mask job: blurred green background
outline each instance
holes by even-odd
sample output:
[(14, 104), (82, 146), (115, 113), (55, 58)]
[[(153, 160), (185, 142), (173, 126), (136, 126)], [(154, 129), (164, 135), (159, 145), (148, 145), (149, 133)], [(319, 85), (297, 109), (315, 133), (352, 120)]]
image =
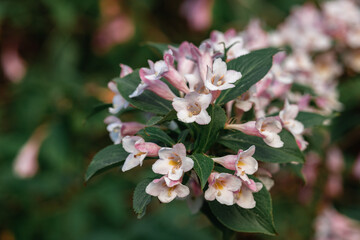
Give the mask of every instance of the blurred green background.
[[(202, 214), (191, 215), (184, 201), (176, 201), (170, 204), (160, 204), (153, 200), (146, 216), (141, 220), (137, 219), (131, 208), (132, 192), (143, 173), (139, 171), (123, 174), (115, 170), (94, 179), (85, 185), (83, 179), (86, 168), (94, 154), (104, 147), (111, 144), (103, 120), (107, 113), (103, 112), (87, 120), (87, 116), (95, 106), (104, 102), (111, 102), (111, 94), (106, 90), (107, 82), (120, 73), (119, 62), (135, 68), (146, 66), (147, 59), (155, 60), (160, 58), (144, 44), (149, 41), (156, 42), (177, 43), (186, 40), (199, 44), (214, 29), (223, 31), (231, 27), (241, 30), (254, 17), (262, 18), (268, 28), (276, 27), (287, 15), (294, 4), (303, 4), (302, 0), (291, 1), (285, 0), (266, 1), (262, 0), (224, 0), (206, 1), (211, 19), (195, 30), (180, 11), (184, 2), (180, 0), (73, 0), (17, 0), (1, 0), (0, 5), (0, 51), (3, 55), (8, 49), (15, 49), (22, 58), (26, 74), (11, 77), (5, 73), (3, 65), (0, 77), (0, 240), (27, 239), (172, 239), (219, 239), (221, 235)], [(274, 213), (280, 236), (275, 239), (308, 239), (312, 233), (312, 221), (314, 214), (312, 207), (299, 205), (294, 194), (302, 185), (301, 180), (293, 179), (296, 190), (283, 194), (279, 188), (274, 195)], [(13, 172), (13, 162), (19, 151), (39, 126), (46, 126), (46, 135), (38, 154), (39, 170), (34, 177), (27, 179), (17, 178)], [(353, 104), (354, 99), (346, 95), (350, 107), (346, 113), (355, 117), (348, 129), (335, 131), (339, 140), (357, 124), (359, 104)], [(239, 239), (269, 239), (265, 235), (239, 235)], [(353, 161), (355, 150), (354, 143), (349, 145), (349, 162)], [(346, 92), (354, 87), (346, 82), (343, 87)], [(359, 140), (357, 127), (355, 142)], [(113, 37), (114, 28), (119, 34)]]

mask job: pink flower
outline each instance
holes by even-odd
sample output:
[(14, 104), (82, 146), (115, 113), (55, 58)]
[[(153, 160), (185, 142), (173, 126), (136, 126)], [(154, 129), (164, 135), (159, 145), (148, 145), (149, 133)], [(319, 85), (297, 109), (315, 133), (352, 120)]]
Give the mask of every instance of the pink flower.
[(165, 176), (161, 177), (163, 178), (153, 180), (145, 189), (146, 193), (152, 196), (158, 197), (159, 200), (164, 203), (168, 203), (175, 199), (177, 197), (183, 198), (189, 195), (190, 191), (188, 187), (184, 185), (182, 185), (180, 180), (178, 181), (172, 181), (168, 178)]
[(281, 132), (282, 128), (280, 121), (278, 120), (274, 117), (269, 117), (267, 118), (260, 118), (256, 121), (252, 121), (242, 124), (228, 124), (224, 127), (227, 129), (232, 129), (240, 131), (248, 135), (259, 136), (257, 137), (262, 137), (265, 143), (270, 146), (276, 148), (281, 148), (284, 144), (281, 140), (279, 135), (277, 134)]
[(164, 147), (160, 149), (159, 154), (159, 159), (153, 164), (152, 169), (155, 173), (161, 174), (165, 175), (166, 173), (168, 178), (174, 181), (178, 180), (182, 177), (184, 172), (190, 171), (193, 168), (194, 162), (190, 157), (186, 157), (186, 149), (183, 143), (179, 143), (170, 148)]
[(196, 31), (202, 31), (206, 30), (210, 27), (212, 20), (212, 12), (213, 0), (185, 0), (181, 7), (180, 12), (186, 19), (190, 28)]
[(297, 105), (293, 104), (289, 104), (288, 100), (286, 98), (283, 110), (280, 111), (279, 116), (282, 122), (284, 128), (288, 130), (294, 135), (298, 135), (303, 133), (304, 129), (304, 127), (302, 123), (294, 119), (297, 117), (299, 111), (299, 107)]
[(146, 156), (157, 156), (159, 149), (161, 148), (154, 143), (146, 143), (141, 137), (135, 136), (127, 136), (123, 138), (123, 147), (126, 152), (130, 153), (126, 159), (122, 168), (123, 172), (127, 171), (139, 165), (142, 166), (143, 160), (144, 160)]
[(202, 125), (206, 125), (211, 121), (211, 117), (209, 115), (206, 110), (210, 104), (212, 99), (212, 94), (199, 94), (196, 92), (190, 92), (183, 98), (177, 98), (179, 97), (174, 98), (172, 105), (177, 112), (177, 116), (180, 121), (187, 123), (195, 122)]
[(239, 206), (245, 209), (251, 209), (255, 207), (256, 206), (256, 202), (254, 198), (253, 193), (259, 192), (262, 189), (263, 185), (262, 183), (258, 182), (255, 183), (253, 180), (249, 180), (251, 181), (251, 184), (242, 184), (241, 189), (238, 191), (234, 192), (234, 202)]
[(145, 127), (145, 125), (135, 122), (123, 122), (118, 118), (114, 116), (108, 116), (104, 121), (107, 125), (108, 123), (107, 129), (109, 133), (109, 135), (114, 144), (120, 144), (123, 137), (129, 135), (133, 135), (137, 133), (137, 132)]
[(258, 167), (258, 163), (252, 156), (255, 152), (255, 146), (251, 146), (250, 148), (244, 151), (240, 149), (237, 155), (229, 155), (222, 157), (217, 158), (213, 158), (213, 159), (216, 163), (220, 164), (226, 168), (231, 170), (235, 170), (236, 171), (236, 175), (242, 179), (242, 180), (247, 182), (250, 183), (250, 179), (248, 178), (247, 174), (251, 175), (255, 173), (257, 171)]
[(35, 131), (30, 138), (20, 150), (14, 161), (13, 166), (13, 170), (16, 176), (22, 178), (30, 178), (34, 176), (38, 170), (38, 153), (44, 139), (46, 138), (47, 134), (46, 125), (41, 125), (43, 126), (38, 127)]
[(205, 195), (205, 199), (209, 201), (212, 201), (216, 199), (219, 203), (227, 205), (233, 205), (234, 203), (234, 192), (239, 191), (240, 188), (242, 184), (240, 179), (235, 176), (232, 175), (227, 173), (224, 173), (212, 172), (208, 180), (209, 184), (209, 188), (206, 190)]

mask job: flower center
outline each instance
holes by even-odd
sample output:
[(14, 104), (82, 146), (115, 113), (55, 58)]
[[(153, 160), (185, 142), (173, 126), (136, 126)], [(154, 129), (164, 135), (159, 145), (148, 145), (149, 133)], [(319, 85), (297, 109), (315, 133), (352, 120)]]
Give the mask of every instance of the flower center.
[(175, 173), (175, 169), (179, 169), (182, 165), (182, 161), (179, 155), (175, 153), (174, 152), (170, 158), (169, 156), (169, 161), (170, 159), (169, 164), (172, 166), (174, 166), (172, 172)]
[(135, 157), (134, 158), (138, 157), (144, 154), (146, 154), (146, 152), (139, 152), (133, 156)]
[(201, 107), (198, 103), (194, 102), (196, 103), (190, 104), (188, 105), (187, 108), (189, 116), (190, 117), (192, 117), (194, 115), (198, 115), (201, 111)]
[(223, 80), (224, 76), (223, 74), (222, 76), (218, 77), (220, 76), (213, 76), (211, 79), (212, 84), (217, 86), (221, 86), (226, 82)]
[(216, 188), (214, 189), (221, 190), (223, 189), (225, 185), (224, 180), (215, 180), (215, 182), (213, 186)]

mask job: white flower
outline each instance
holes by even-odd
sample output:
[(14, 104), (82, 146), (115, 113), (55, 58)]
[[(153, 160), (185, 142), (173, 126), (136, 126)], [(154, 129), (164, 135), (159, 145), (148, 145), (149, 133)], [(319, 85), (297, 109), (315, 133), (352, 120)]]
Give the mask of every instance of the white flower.
[(253, 185), (254, 185), (255, 189), (251, 190), (246, 184), (243, 184), (240, 190), (234, 193), (234, 202), (239, 206), (246, 209), (251, 209), (255, 207), (256, 205), (256, 201), (255, 201), (253, 196), (253, 192), (257, 192), (261, 190), (263, 186), (263, 184), (259, 182), (256, 182), (256, 183), (252, 181)]
[(267, 118), (261, 118), (256, 121), (255, 126), (261, 134), (265, 143), (270, 146), (276, 148), (281, 148), (284, 144), (281, 140), (280, 136), (277, 134), (281, 132), (282, 128), (280, 121), (273, 117), (269, 117)]
[(141, 166), (143, 162), (148, 153), (139, 151), (135, 146), (137, 144), (146, 142), (141, 137), (135, 136), (127, 136), (123, 138), (123, 147), (126, 152), (130, 153), (126, 159), (122, 169), (123, 172), (127, 171), (139, 165)]
[(192, 159), (186, 156), (186, 149), (184, 144), (180, 143), (173, 146), (173, 148), (168, 148), (164, 147), (159, 150), (159, 159), (153, 164), (152, 168), (155, 173), (161, 174), (165, 175), (166, 173), (168, 178), (174, 181), (179, 180), (182, 176), (184, 172), (190, 171), (193, 167), (194, 163)]
[(148, 86), (149, 85), (143, 82), (141, 82), (134, 91), (130, 96), (129, 94), (129, 98), (132, 98), (140, 96)]
[(172, 104), (174, 108), (177, 112), (177, 116), (180, 121), (187, 123), (195, 122), (202, 125), (206, 125), (211, 121), (211, 117), (209, 115), (206, 110), (210, 104), (212, 99), (212, 94), (199, 94), (196, 92), (191, 92), (186, 94), (185, 98), (181, 98), (177, 97), (173, 99), (173, 103)]
[(223, 173), (213, 172), (210, 176), (208, 181), (209, 183), (209, 188), (206, 190), (205, 195), (205, 199), (209, 201), (212, 201), (216, 199), (219, 203), (227, 205), (233, 205), (234, 203), (234, 192), (239, 191), (240, 188), (242, 184), (240, 179), (235, 176), (232, 175), (227, 173)]
[(247, 150), (238, 152), (237, 159), (235, 165), (236, 169), (236, 175), (240, 177), (243, 181), (249, 182), (249, 178), (248, 178), (247, 174), (251, 175), (255, 173), (258, 169), (258, 163), (252, 156), (255, 152), (255, 146), (253, 145)]
[(165, 61), (163, 60), (158, 61), (154, 63), (150, 60), (148, 61), (150, 68), (151, 69), (146, 69), (144, 77), (145, 76), (147, 79), (152, 80), (157, 80), (161, 78), (163, 74), (169, 70), (167, 65)]
[(114, 116), (108, 116), (104, 121), (107, 125), (108, 123), (107, 130), (109, 133), (110, 138), (113, 142), (115, 144), (120, 144), (122, 140), (122, 128), (123, 124), (120, 119)]
[(161, 177), (163, 178), (153, 180), (146, 188), (146, 193), (152, 196), (158, 197), (159, 200), (164, 203), (168, 203), (170, 202), (177, 197), (183, 198), (189, 195), (190, 191), (188, 187), (184, 185), (181, 184), (181, 181), (172, 181), (165, 176)]
[(116, 114), (123, 108), (124, 108), (128, 107), (129, 103), (125, 100), (119, 92), (117, 88), (116, 83), (112, 81), (111, 80), (108, 84), (108, 88), (113, 92), (115, 93), (115, 96), (114, 96), (112, 101), (113, 105), (114, 106), (109, 108), (109, 112), (112, 114)]
[(299, 107), (296, 105), (292, 104), (290, 105), (287, 99), (285, 102), (285, 104), (283, 110), (280, 111), (279, 116), (283, 124), (284, 128), (285, 128), (290, 131), (293, 135), (298, 135), (303, 133), (304, 127), (302, 123), (296, 120), (295, 119), (298, 114), (299, 110)]
[(205, 85), (208, 89), (214, 91), (219, 90), (223, 90), (235, 87), (234, 83), (242, 77), (242, 73), (232, 70), (227, 70), (227, 66), (226, 63), (219, 58), (218, 58), (214, 61), (212, 69), (208, 66), (207, 70), (207, 74), (206, 78)]

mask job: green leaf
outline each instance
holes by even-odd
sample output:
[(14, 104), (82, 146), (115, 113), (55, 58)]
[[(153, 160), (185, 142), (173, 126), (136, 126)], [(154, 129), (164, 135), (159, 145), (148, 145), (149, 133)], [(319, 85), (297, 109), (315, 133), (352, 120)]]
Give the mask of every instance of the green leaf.
[(219, 105), (211, 105), (207, 110), (208, 112), (211, 117), (211, 122), (207, 125), (199, 125), (195, 123), (191, 125), (194, 127), (196, 134), (195, 148), (195, 152), (200, 153), (205, 153), (216, 141), (220, 130), (224, 129), (224, 126), (227, 120), (225, 112)]
[(129, 154), (130, 153), (126, 152), (120, 144), (116, 144), (118, 145), (111, 145), (99, 151), (93, 158), (86, 172), (85, 177), (85, 181), (87, 181), (94, 176), (104, 171), (119, 165), (124, 161)]
[(134, 191), (133, 198), (133, 208), (139, 219), (143, 217), (144, 216), (146, 212), (146, 208), (149, 203), (150, 205), (151, 200), (151, 196), (146, 193), (145, 190), (149, 183), (153, 181), (153, 179), (149, 178), (142, 180), (136, 187)]
[(112, 104), (101, 104), (96, 106), (95, 106), (90, 113), (86, 118), (87, 119), (88, 119), (102, 111), (109, 108), (110, 107), (112, 107)]
[(164, 99), (158, 96), (149, 90), (145, 90), (140, 96), (133, 98), (129, 98), (129, 95), (131, 95), (137, 87), (140, 84), (141, 80), (139, 76), (139, 70), (135, 70), (134, 72), (122, 78), (116, 78), (115, 81), (117, 84), (120, 94), (132, 105), (137, 108), (146, 112), (150, 112), (155, 113), (161, 115), (165, 115), (169, 113), (173, 109), (170, 101)]
[(189, 156), (194, 162), (194, 169), (200, 180), (202, 190), (203, 189), (214, 167), (214, 161), (209, 157), (202, 154), (195, 154), (190, 156)]
[(257, 193), (253, 193), (256, 203), (256, 207), (252, 209), (244, 209), (235, 204), (231, 206), (224, 205), (217, 202), (216, 200), (208, 203), (212, 212), (216, 217), (222, 224), (230, 229), (238, 232), (261, 233), (272, 235), (276, 235), (276, 231), (274, 225), (272, 209), (272, 205), (271, 196), (264, 186), (262, 190)]
[(309, 128), (311, 127), (324, 125), (324, 121), (331, 118), (331, 117), (324, 116), (319, 114), (308, 112), (299, 112), (296, 118), (296, 120), (300, 121), (304, 126), (305, 128)]
[(158, 124), (160, 124), (166, 122), (171, 121), (177, 118), (175, 109), (174, 109), (164, 116), (154, 116), (150, 119), (148, 121), (146, 124), (146, 126), (152, 126)]
[(223, 145), (237, 152), (240, 149), (247, 150), (251, 145), (255, 145), (256, 149), (254, 154), (254, 158), (260, 161), (266, 162), (279, 163), (295, 162), (304, 163), (304, 157), (302, 153), (299, 149), (294, 138), (290, 132), (284, 130), (279, 134), (281, 138), (285, 145), (281, 148), (274, 148), (269, 146), (265, 143), (261, 137), (247, 135), (239, 131), (233, 131), (221, 137), (218, 142)]
[(148, 142), (155, 142), (159, 141), (163, 143), (168, 146), (172, 146), (175, 144), (174, 140), (163, 131), (159, 128), (155, 127), (147, 127), (144, 129), (140, 130), (137, 134), (144, 138), (145, 141)]
[(256, 50), (231, 61), (228, 64), (228, 70), (235, 70), (241, 72), (242, 78), (235, 83), (235, 87), (227, 90), (223, 91), (219, 97), (216, 101), (217, 104), (222, 104), (227, 102), (236, 98), (245, 92), (253, 85), (260, 80), (267, 74), (270, 69), (272, 65), (272, 59), (273, 55), (280, 51), (279, 49), (271, 48)]

